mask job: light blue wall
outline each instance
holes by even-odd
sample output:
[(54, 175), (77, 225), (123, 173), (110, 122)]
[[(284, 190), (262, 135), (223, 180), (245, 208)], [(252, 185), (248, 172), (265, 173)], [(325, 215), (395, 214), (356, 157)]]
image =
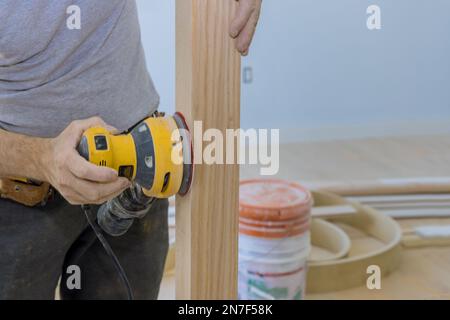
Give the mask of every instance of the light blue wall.
[(175, 82), (175, 0), (137, 0), (139, 16), (141, 25), (141, 30), (143, 43), (146, 54), (148, 68), (154, 81), (156, 87), (161, 97), (161, 102), (160, 107), (161, 111), (173, 112), (175, 108), (175, 94), (174, 90)]
[[(264, 0), (260, 26), (250, 56), (243, 60), (243, 66), (253, 67), (254, 82), (242, 86), (242, 127), (259, 127), (326, 131), (325, 128), (335, 127), (346, 128), (354, 126), (360, 128), (361, 135), (379, 135), (385, 133), (382, 127), (439, 121), (450, 128), (450, 0), (338, 0)], [(174, 0), (138, 0), (143, 30), (143, 37), (150, 70), (162, 97), (162, 108), (173, 110), (174, 98)], [(366, 8), (372, 4), (380, 5), (382, 12), (382, 31), (369, 31), (366, 26)], [(418, 133), (422, 133), (422, 126), (413, 126)]]

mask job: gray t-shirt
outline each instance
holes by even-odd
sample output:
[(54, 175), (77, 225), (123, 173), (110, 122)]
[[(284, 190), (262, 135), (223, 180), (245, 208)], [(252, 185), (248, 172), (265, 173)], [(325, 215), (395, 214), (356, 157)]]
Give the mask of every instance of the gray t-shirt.
[[(125, 130), (155, 111), (159, 103), (159, 98), (147, 70), (140, 35), (136, 4), (134, 0), (0, 0), (0, 127), (9, 131), (35, 136), (48, 137), (57, 136), (72, 120), (98, 116), (120, 130)], [(74, 11), (66, 11), (71, 4), (80, 7), (80, 16)], [(81, 29), (69, 29), (67, 23), (67, 19), (72, 28), (79, 20)]]

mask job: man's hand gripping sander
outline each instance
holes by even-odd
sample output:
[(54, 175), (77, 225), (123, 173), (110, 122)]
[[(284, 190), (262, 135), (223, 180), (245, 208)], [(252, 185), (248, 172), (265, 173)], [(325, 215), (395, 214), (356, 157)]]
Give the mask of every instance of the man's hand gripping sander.
[(192, 141), (186, 121), (181, 113), (176, 113), (172, 116), (157, 115), (147, 118), (124, 134), (118, 135), (113, 135), (104, 128), (98, 127), (91, 128), (84, 133), (78, 148), (80, 155), (93, 164), (112, 168), (118, 171), (119, 176), (126, 177), (132, 181), (133, 185), (119, 196), (101, 206), (97, 214), (98, 223), (104, 231), (113, 236), (118, 236), (127, 232), (135, 218), (142, 218), (155, 199), (168, 198), (176, 194), (186, 195), (190, 188), (193, 175), (193, 160)]

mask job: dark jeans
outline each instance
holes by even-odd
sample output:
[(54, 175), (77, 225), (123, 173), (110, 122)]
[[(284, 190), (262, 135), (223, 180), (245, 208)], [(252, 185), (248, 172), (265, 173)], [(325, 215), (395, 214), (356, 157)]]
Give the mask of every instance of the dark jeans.
[[(42, 208), (29, 208), (7, 200), (0, 200), (0, 299), (54, 299), (58, 280), (62, 274), (60, 288), (61, 299), (126, 299), (126, 291), (109, 257), (88, 226), (85, 216), (79, 206), (70, 206), (60, 195), (55, 195), (55, 199)], [(145, 218), (135, 221), (128, 233), (118, 238), (106, 237), (121, 263), (130, 281), (136, 299), (157, 299), (168, 247), (168, 229), (167, 222), (168, 200), (159, 200), (154, 203)], [(80, 267), (81, 273), (81, 289), (68, 290), (65, 279), (73, 273), (67, 273), (68, 266), (74, 264)], [(95, 206), (93, 212), (98, 211)]]

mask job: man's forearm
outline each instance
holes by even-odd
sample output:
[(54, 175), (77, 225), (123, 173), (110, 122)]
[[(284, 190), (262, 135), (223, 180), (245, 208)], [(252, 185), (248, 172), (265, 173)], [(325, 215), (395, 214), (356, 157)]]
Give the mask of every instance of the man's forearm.
[(0, 129), (0, 177), (23, 177), (30, 178), (42, 181), (46, 181), (44, 166), (44, 155), (49, 144), (49, 139), (30, 137), (5, 131)]

